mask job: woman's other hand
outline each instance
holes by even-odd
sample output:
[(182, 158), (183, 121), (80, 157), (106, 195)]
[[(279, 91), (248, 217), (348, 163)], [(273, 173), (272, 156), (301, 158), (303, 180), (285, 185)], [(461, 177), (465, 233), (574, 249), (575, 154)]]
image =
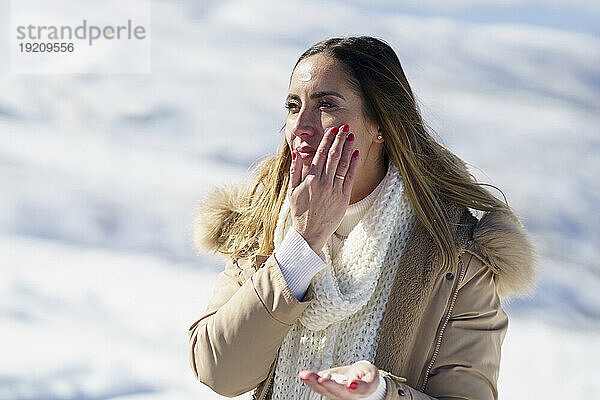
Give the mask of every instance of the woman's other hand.
[(378, 368), (367, 360), (361, 360), (351, 365), (333, 368), (321, 371), (317, 373), (312, 371), (304, 370), (299, 373), (299, 378), (312, 390), (330, 399), (339, 400), (364, 398), (372, 394), (377, 388), (379, 384), (379, 372)]
[(339, 127), (332, 127), (327, 129), (313, 158), (311, 165), (303, 176), (302, 160), (295, 149), (292, 154), (291, 175), (289, 191), (292, 225), (303, 237), (314, 251), (319, 253), (328, 239), (338, 227), (348, 206), (359, 161), (358, 150), (352, 152), (353, 133), (348, 134), (350, 127), (346, 124)]

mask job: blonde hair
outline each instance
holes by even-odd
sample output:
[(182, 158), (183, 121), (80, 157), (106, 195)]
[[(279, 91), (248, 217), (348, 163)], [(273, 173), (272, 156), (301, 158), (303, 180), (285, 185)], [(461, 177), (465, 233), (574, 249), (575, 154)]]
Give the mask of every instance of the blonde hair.
[[(305, 58), (321, 53), (337, 60), (345, 67), (349, 82), (362, 99), (364, 116), (379, 124), (384, 140), (384, 162), (395, 162), (401, 172), (406, 192), (417, 217), (431, 235), (439, 250), (444, 267), (450, 267), (457, 262), (458, 252), (453, 243), (453, 235), (450, 223), (444, 209), (440, 204), (440, 197), (466, 207), (482, 211), (501, 210), (511, 210), (508, 204), (497, 199), (470, 174), (464, 161), (433, 139), (427, 131), (411, 89), (396, 54), (388, 44), (376, 38), (362, 37), (333, 38), (317, 43), (301, 55), (293, 69)], [(221, 253), (236, 258), (252, 257), (257, 254), (271, 254), (274, 249), (273, 238), (279, 212), (287, 194), (291, 153), (285, 139), (279, 153), (265, 158), (252, 169), (250, 184), (241, 193), (229, 225), (223, 233), (227, 235), (224, 245), (217, 250)]]

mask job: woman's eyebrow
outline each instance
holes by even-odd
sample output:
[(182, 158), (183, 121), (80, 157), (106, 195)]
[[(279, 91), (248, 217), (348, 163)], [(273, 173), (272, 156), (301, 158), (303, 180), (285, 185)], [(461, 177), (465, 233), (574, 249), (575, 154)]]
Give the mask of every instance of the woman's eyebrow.
[[(314, 99), (322, 97), (329, 95), (332, 95), (340, 98), (344, 100), (346, 99), (340, 94), (334, 91), (321, 91), (319, 92), (315, 92), (310, 95), (310, 99)], [(299, 96), (295, 94), (288, 94), (286, 100), (300, 100)]]

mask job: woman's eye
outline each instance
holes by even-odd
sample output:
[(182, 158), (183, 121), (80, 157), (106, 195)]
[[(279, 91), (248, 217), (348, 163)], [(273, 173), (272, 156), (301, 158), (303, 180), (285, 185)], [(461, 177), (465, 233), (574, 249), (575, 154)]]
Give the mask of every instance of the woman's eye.
[(335, 107), (335, 105), (329, 102), (325, 101), (320, 101), (318, 105), (320, 109), (322, 107), (329, 108)]
[(298, 108), (298, 105), (296, 103), (292, 102), (287, 102), (287, 100), (284, 104), (284, 107), (290, 111), (294, 110), (294, 109)]

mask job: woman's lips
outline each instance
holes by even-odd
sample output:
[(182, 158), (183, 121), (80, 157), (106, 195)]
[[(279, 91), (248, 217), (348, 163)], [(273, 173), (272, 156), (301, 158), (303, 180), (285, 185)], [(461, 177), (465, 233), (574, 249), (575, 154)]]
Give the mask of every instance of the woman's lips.
[(313, 148), (308, 146), (297, 147), (298, 154), (299, 154), (301, 158), (305, 159), (313, 157), (316, 151), (317, 150)]

